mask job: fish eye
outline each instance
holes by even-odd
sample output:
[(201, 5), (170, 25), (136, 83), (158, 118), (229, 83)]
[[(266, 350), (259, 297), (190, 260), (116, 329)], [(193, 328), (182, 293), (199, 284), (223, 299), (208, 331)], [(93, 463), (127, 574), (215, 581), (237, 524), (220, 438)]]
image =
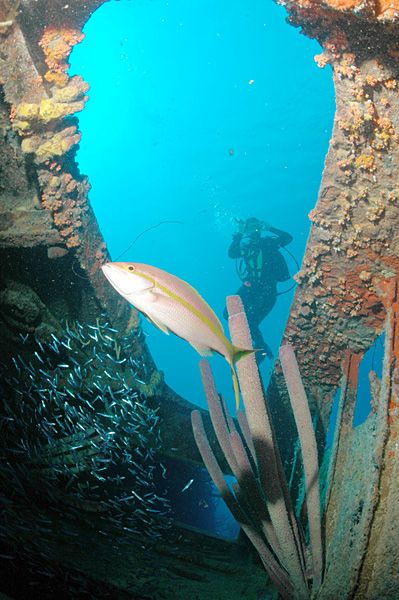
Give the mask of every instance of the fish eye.
[(129, 266), (128, 269), (130, 271), (134, 271), (135, 269), (135, 267), (131, 266)]

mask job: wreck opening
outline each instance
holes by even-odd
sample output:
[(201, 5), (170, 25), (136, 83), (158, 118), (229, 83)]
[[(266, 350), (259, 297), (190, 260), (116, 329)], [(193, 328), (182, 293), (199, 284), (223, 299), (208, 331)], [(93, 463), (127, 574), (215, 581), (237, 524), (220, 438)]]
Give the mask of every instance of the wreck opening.
[[(221, 316), (226, 295), (234, 293), (240, 284), (233, 261), (227, 259), (227, 249), (238, 220), (254, 216), (292, 234), (294, 239), (283, 255), (292, 278), (299, 266), (309, 232), (308, 213), (315, 203), (332, 126), (334, 109), (333, 88), (328, 70), (320, 71), (312, 59), (319, 50), (319, 44), (300, 35), (286, 24), (284, 8), (258, 1), (250, 7), (240, 0), (230, 4), (228, 13), (224, 1), (188, 4), (180, 0), (176, 2), (106, 3), (94, 12), (84, 28), (85, 38), (71, 53), (71, 74), (79, 72), (90, 85), (90, 100), (78, 118), (82, 137), (77, 157), (80, 170), (89, 176), (91, 184), (90, 200), (114, 261), (138, 235), (144, 234), (122, 258), (159, 266), (191, 283)], [(166, 384), (193, 403), (205, 406), (196, 357), (187, 344), (178, 338), (167, 337), (153, 327), (143, 324), (147, 342), (157, 365), (165, 374)], [(262, 326), (268, 345), (277, 353), (296, 284), (292, 279), (278, 286), (277, 304)], [(232, 403), (230, 370), (216, 356), (215, 361), (220, 392)], [(265, 380), (270, 376), (272, 361), (264, 361), (262, 369)]]
[[(366, 421), (372, 412), (376, 412), (377, 408), (374, 404), (373, 397), (376, 393), (375, 387), (382, 378), (384, 356), (385, 332), (382, 332), (374, 341), (362, 358), (359, 365), (358, 380), (358, 385), (356, 391), (356, 397), (354, 402), (353, 421), (352, 425), (354, 429)], [(327, 431), (325, 441), (325, 448), (329, 449), (333, 443), (336, 432), (336, 428), (340, 426), (339, 418), (340, 406), (342, 402), (342, 390), (338, 386), (332, 398)]]
[[(320, 47), (285, 23), (285, 9), (270, 3), (256, 1), (249, 6), (240, 0), (230, 4), (227, 12), (224, 1), (188, 4), (181, 2), (106, 3), (94, 12), (84, 28), (85, 38), (71, 54), (72, 73), (81, 73), (90, 86), (90, 99), (79, 118), (82, 137), (77, 157), (81, 171), (89, 175), (92, 188), (89, 196), (112, 256), (118, 257), (142, 231), (164, 220), (180, 221), (147, 232), (123, 258), (156, 265), (190, 282), (221, 316), (226, 295), (235, 292), (240, 283), (232, 260), (227, 259), (227, 248), (237, 225), (234, 219), (255, 216), (295, 236), (288, 248), (300, 265), (309, 229), (307, 214), (315, 203), (332, 126), (334, 108), (333, 89), (329, 71), (319, 69), (312, 58)], [(154, 357), (172, 388), (197, 404), (204, 406), (195, 355), (183, 341), (166, 337), (145, 325), (147, 340)], [(263, 323), (264, 336), (275, 355), (280, 342), (293, 293), (292, 280), (278, 286), (280, 295), (271, 315)], [(220, 390), (230, 399), (231, 386), (229, 370), (219, 366)], [(299, 269), (293, 257), (284, 253), (291, 276)], [(176, 353), (184, 369), (176, 369), (173, 357)], [(271, 369), (268, 361), (265, 374)]]
[(372, 411), (376, 411), (377, 407), (373, 405), (373, 387), (376, 381), (381, 380), (383, 368), (384, 349), (385, 339), (385, 334), (383, 331), (374, 341), (363, 357), (359, 369), (359, 382), (354, 412), (353, 426), (355, 427), (363, 423)]

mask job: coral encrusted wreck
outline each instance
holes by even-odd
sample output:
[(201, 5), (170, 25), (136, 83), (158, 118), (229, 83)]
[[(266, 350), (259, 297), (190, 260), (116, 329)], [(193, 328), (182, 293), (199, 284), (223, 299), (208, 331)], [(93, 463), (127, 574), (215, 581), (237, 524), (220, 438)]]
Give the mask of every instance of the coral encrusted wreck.
[[(244, 539), (228, 543), (174, 523), (163, 540), (161, 530), (143, 521), (143, 528), (152, 534), (123, 550), (116, 540), (112, 545), (99, 522), (89, 526), (71, 500), (73, 490), (89, 511), (88, 490), (83, 489), (85, 475), (92, 477), (94, 492), (115, 503), (109, 515), (129, 528), (130, 518), (122, 507), (125, 489), (107, 488), (101, 470), (115, 449), (108, 424), (122, 425), (112, 408), (113, 386), (102, 397), (102, 417), (94, 416), (89, 407), (65, 398), (65, 424), (58, 425), (62, 389), (56, 385), (49, 406), (40, 404), (40, 388), (51, 394), (50, 371), (59, 377), (77, 377), (85, 361), (83, 354), (68, 369), (51, 362), (50, 344), (69, 344), (65, 322), (95, 327), (101, 313), (118, 340), (132, 334), (134, 358), (146, 374), (134, 392), (146, 411), (144, 419), (159, 415), (159, 464), (170, 458), (198, 465), (200, 460), (189, 425), (190, 406), (163, 383), (141, 335), (139, 317), (108, 288), (99, 268), (109, 257), (88, 198), (90, 184), (77, 167), (74, 154), (80, 139), (77, 114), (86, 105), (90, 84), (68, 74), (68, 57), (72, 47), (82, 39), (82, 26), (104, 0), (0, 0), (0, 256), (2, 267), (0, 286), (0, 347), (7, 377), (15, 377), (22, 390), (18, 370), (35, 378), (22, 405), (2, 405), (2, 428), (12, 440), (34, 414), (31, 403), (35, 397), (43, 420), (37, 427), (38, 438), (8, 444), (3, 470), (16, 484), (3, 500), (1, 535), (5, 544), (0, 561), (2, 592), (24, 599), (38, 588), (43, 599), (67, 593), (69, 597), (166, 599), (243, 597), (254, 600), (271, 592), (259, 556)], [(320, 468), (322, 521), (321, 552), (312, 482), (303, 483), (302, 464), (308, 464), (308, 441), (300, 447), (285, 376), (278, 361), (267, 394), (274, 429), (273, 440), (281, 456), (279, 471), (288, 473), (291, 499), (283, 486), (284, 506), (289, 508), (289, 524), (294, 537), (295, 553), (286, 524), (280, 529), (274, 513), (279, 504), (269, 497), (263, 524), (270, 536), (262, 539), (276, 564), (269, 572), (284, 595), (305, 598), (310, 592), (319, 599), (396, 600), (399, 596), (398, 545), (395, 525), (399, 522), (399, 335), (399, 236), (399, 8), (397, 0), (285, 0), (289, 22), (320, 42), (323, 52), (316, 57), (317, 65), (333, 70), (337, 111), (317, 205), (309, 215), (312, 226), (283, 343), (295, 350), (315, 432)], [(352, 427), (363, 355), (381, 336), (385, 350), (381, 378), (370, 372), (372, 405), (369, 417), (356, 428)], [(260, 489), (254, 484), (256, 446), (265, 433), (263, 429), (252, 441), (240, 416), (241, 439), (228, 421), (235, 461), (249, 459), (251, 495), (239, 521), (250, 515)], [(205, 432), (223, 473), (232, 472), (218, 445), (206, 414), (202, 414)], [(46, 483), (38, 517), (31, 521), (31, 508), (23, 499), (28, 487), (37, 493), (43, 477)], [(339, 395), (337, 424), (331, 448), (324, 448), (333, 400)], [(88, 378), (84, 399), (99, 386), (111, 383)], [(86, 470), (94, 442), (100, 446), (99, 461)], [(61, 440), (47, 453), (46, 438), (57, 432)], [(62, 519), (54, 510), (52, 495), (61, 491), (56, 510), (64, 502)], [(60, 457), (72, 467), (66, 478), (58, 470)], [(34, 545), (23, 545), (35, 527)], [(52, 473), (57, 481), (51, 493), (47, 487)], [(87, 438), (77, 436), (80, 424), (87, 429)], [(53, 551), (49, 557), (45, 541), (50, 535)], [(83, 539), (85, 544), (68, 543), (73, 538)], [(134, 490), (142, 498), (144, 483)], [(139, 498), (135, 498), (135, 510), (142, 510)], [(54, 401), (54, 420), (48, 409)], [(96, 504), (93, 519), (101, 517)]]

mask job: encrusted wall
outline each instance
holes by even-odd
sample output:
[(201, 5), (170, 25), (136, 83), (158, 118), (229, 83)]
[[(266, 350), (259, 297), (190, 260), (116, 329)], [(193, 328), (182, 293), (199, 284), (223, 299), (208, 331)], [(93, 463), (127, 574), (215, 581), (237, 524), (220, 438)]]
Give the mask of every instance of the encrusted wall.
[[(393, 565), (398, 561), (393, 524), (397, 508), (398, 482), (395, 473), (398, 457), (398, 393), (396, 381), (398, 376), (397, 293), (399, 250), (397, 234), (399, 218), (399, 4), (395, 2), (299, 2), (285, 2), (291, 23), (321, 43), (324, 52), (314, 58), (322, 69), (331, 66), (336, 94), (336, 116), (317, 204), (309, 215), (312, 227), (302, 267), (296, 277), (298, 287), (284, 336), (296, 349), (317, 426), (321, 458), (334, 394), (340, 388), (338, 417), (333, 446), (324, 456), (324, 464), (328, 465), (325, 525), (326, 564), (323, 584), (317, 598), (398, 598), (399, 582)], [(362, 425), (354, 429), (353, 420), (358, 391), (359, 367), (364, 354), (383, 331), (386, 338), (382, 379), (371, 373), (372, 412)], [(271, 390), (276, 417), (281, 424), (287, 416), (286, 399), (278, 364)], [(294, 440), (287, 435), (283, 442), (287, 455)]]
[(313, 225), (305, 258), (301, 270), (296, 276), (299, 286), (285, 336), (294, 343), (307, 335), (309, 344), (302, 348), (302, 369), (309, 379), (334, 386), (338, 383), (343, 350), (348, 348), (354, 352), (361, 352), (368, 348), (382, 328), (385, 312), (381, 296), (383, 292), (380, 284), (398, 273), (398, 246), (395, 233), (397, 225), (399, 202), (399, 192), (397, 175), (399, 130), (398, 63), (393, 57), (397, 42), (394, 35), (385, 35), (381, 25), (377, 44), (375, 27), (349, 22), (323, 41), (325, 52), (316, 58), (321, 66), (332, 64), (336, 94), (336, 113), (333, 133), (325, 166), (318, 203), (309, 215)]

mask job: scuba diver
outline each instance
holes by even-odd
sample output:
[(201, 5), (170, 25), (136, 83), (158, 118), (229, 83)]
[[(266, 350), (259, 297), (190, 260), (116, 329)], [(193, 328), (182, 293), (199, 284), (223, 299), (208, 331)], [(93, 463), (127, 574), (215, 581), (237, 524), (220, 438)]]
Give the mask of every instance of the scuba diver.
[[(279, 249), (289, 244), (294, 239), (290, 234), (271, 226), (267, 223), (254, 217), (244, 220), (238, 220), (238, 231), (233, 234), (233, 240), (228, 250), (228, 256), (236, 261), (236, 267), (238, 275), (243, 283), (237, 292), (243, 302), (247, 317), (254, 347), (262, 350), (256, 353), (258, 365), (267, 356), (270, 360), (273, 356), (271, 350), (265, 341), (259, 328), (260, 324), (273, 308), (278, 294), (277, 289), (277, 283), (287, 281), (290, 277), (286, 262)], [(272, 236), (262, 236), (263, 231), (271, 232)], [(227, 311), (225, 311), (224, 317), (227, 318)]]

